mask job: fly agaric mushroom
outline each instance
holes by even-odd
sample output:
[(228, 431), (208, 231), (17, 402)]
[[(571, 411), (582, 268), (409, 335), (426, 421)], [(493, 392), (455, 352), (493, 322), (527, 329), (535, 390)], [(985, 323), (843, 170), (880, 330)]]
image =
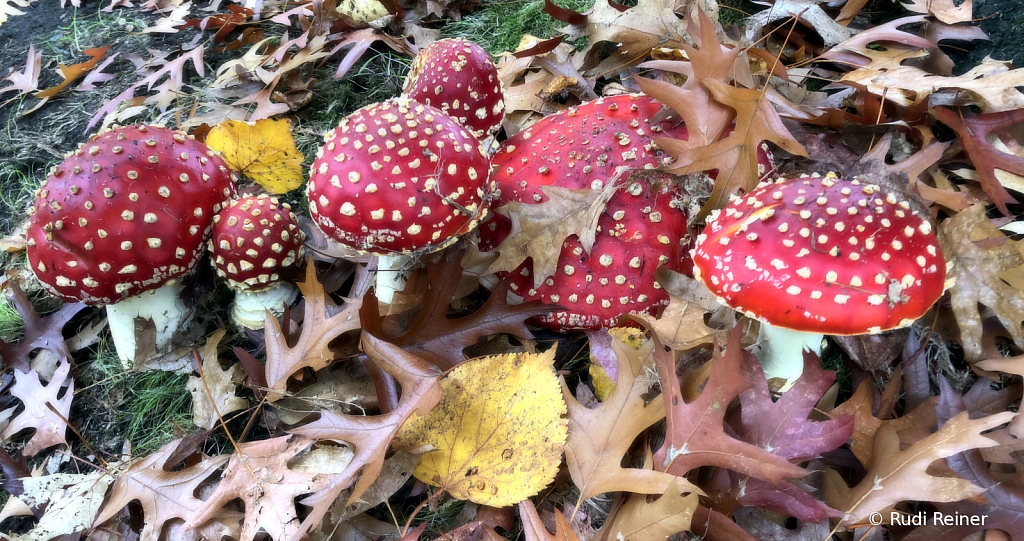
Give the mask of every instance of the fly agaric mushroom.
[(761, 322), (760, 348), (757, 352), (768, 378), (785, 378), (784, 391), (801, 375), (803, 363), (802, 348), (818, 352), (823, 334), (846, 335), (873, 333), (908, 326), (928, 311), (944, 291), (946, 264), (928, 215), (896, 191), (862, 180), (844, 180), (831, 173), (825, 176), (806, 176), (763, 183), (746, 195), (735, 197), (728, 206), (711, 214), (693, 250), (694, 274), (730, 307)]
[(156, 348), (164, 348), (188, 312), (178, 297), (182, 287), (175, 279), (189, 272), (200, 258), (216, 212), (235, 194), (233, 175), (220, 157), (187, 134), (159, 127), (121, 127), (96, 135), (53, 169), (36, 194), (28, 231), (28, 255), (31, 268), (48, 291), (67, 300), (106, 306), (111, 333), (118, 355), (127, 364), (135, 359), (135, 317), (150, 318), (156, 325)]
[(212, 236), (208, 244), (216, 272), (236, 294), (232, 309), (232, 321), (245, 328), (256, 330), (264, 328), (265, 312), (269, 310), (276, 315), (282, 314), (284, 306), (294, 301), (298, 293), (297, 287), (282, 280), (282, 273), (286, 273), (300, 260), (304, 236), (288, 204), (265, 194), (234, 199), (215, 215)]
[(596, 240), (589, 255), (575, 236), (564, 240), (558, 262), (558, 271), (535, 288), (529, 265), (525, 264), (515, 271), (510, 286), (523, 296), (523, 301), (539, 300), (567, 308), (532, 318), (535, 323), (562, 332), (573, 329), (596, 329), (616, 326), (622, 314), (654, 314), (669, 302), (669, 297), (654, 278), (654, 271), (661, 266), (688, 275), (693, 274), (689, 253), (693, 237), (689, 234), (685, 198), (682, 189), (671, 175), (657, 171), (640, 170), (621, 177), (616, 182), (622, 186), (610, 200), (598, 222)]
[[(669, 175), (643, 171), (619, 178), (622, 187), (610, 198), (605, 215), (599, 220), (597, 241), (589, 255), (573, 236), (566, 240), (559, 255), (558, 270), (554, 276), (541, 277), (536, 288), (529, 260), (513, 272), (510, 291), (528, 300), (538, 299), (570, 308), (534, 320), (560, 331), (578, 328), (598, 328), (613, 325), (618, 316), (625, 313), (654, 313), (669, 300), (653, 278), (653, 271), (662, 264), (677, 272), (689, 273), (688, 249), (690, 241), (685, 193)], [(502, 194), (496, 207), (511, 201), (537, 203), (547, 200), (540, 186), (551, 185), (573, 189), (602, 189), (623, 168), (650, 170), (669, 158), (652, 141), (657, 136), (687, 139), (686, 126), (671, 119), (651, 121), (662, 105), (648, 95), (638, 94), (603, 98), (548, 116), (503, 143), (492, 159), (492, 175)], [(497, 213), (481, 227), (480, 249), (487, 252), (500, 244), (510, 232), (510, 220)], [(767, 149), (762, 148), (758, 158), (768, 171), (772, 165)]]
[(420, 51), (414, 61), (404, 86), (403, 96), (439, 109), (453, 118), (482, 142), (495, 133), (500, 127), (504, 114), (503, 92), (496, 68), (489, 54), (477, 44), (461, 38), (437, 40)]
[(380, 256), (376, 294), (382, 302), (390, 302), (393, 292), (405, 286), (399, 272), (414, 257), (450, 246), (461, 235), (474, 229), (485, 214), (488, 194), (489, 159), (477, 139), (465, 128), (436, 108), (405, 98), (397, 98), (358, 109), (325, 135), (325, 142), (312, 166), (308, 187), (311, 217), (328, 236), (351, 248)]

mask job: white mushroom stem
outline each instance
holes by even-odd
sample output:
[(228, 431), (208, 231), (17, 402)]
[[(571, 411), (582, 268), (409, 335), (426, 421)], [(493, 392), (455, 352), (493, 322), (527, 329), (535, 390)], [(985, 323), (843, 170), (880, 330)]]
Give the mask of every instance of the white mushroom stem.
[(391, 304), (395, 293), (404, 291), (408, 278), (406, 273), (412, 259), (409, 255), (396, 254), (392, 255), (378, 255), (378, 261), (375, 290), (375, 295), (380, 303)]
[(159, 352), (168, 346), (174, 333), (184, 321), (190, 312), (179, 298), (183, 288), (180, 282), (176, 280), (161, 287), (107, 306), (106, 311), (112, 338), (118, 355), (126, 369), (130, 369), (135, 361), (136, 345), (135, 318), (151, 319), (154, 323), (156, 330), (156, 348)]
[(251, 330), (259, 330), (265, 328), (265, 317), (267, 309), (277, 316), (283, 315), (285, 306), (294, 302), (298, 295), (299, 291), (292, 283), (280, 282), (268, 288), (260, 291), (237, 291), (235, 297), (232, 308), (232, 319), (235, 324)]
[(787, 382), (778, 390), (783, 392), (789, 389), (802, 374), (804, 363), (803, 351), (808, 350), (820, 356), (823, 335), (818, 333), (810, 333), (792, 330), (774, 326), (761, 322), (759, 332), (758, 341), (753, 350), (754, 354), (760, 360), (766, 379), (781, 378)]

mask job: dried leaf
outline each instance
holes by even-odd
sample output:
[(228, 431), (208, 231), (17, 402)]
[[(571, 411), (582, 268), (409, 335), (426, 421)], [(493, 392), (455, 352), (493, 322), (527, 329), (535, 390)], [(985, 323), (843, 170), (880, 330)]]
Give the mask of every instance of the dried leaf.
[(581, 541), (572, 529), (562, 512), (555, 510), (554, 514), (556, 530), (554, 535), (548, 532), (531, 500), (527, 499), (519, 502), (519, 510), (523, 525), (523, 533), (526, 541)]
[[(229, 454), (216, 457), (199, 456), (197, 462), (182, 470), (172, 470), (183, 443), (180, 439), (168, 443), (144, 459), (134, 462), (125, 470), (113, 476), (114, 483), (106, 502), (94, 522), (95, 528), (113, 518), (124, 508), (134, 501), (140, 502), (143, 514), (141, 539), (157, 539), (169, 521), (188, 520), (206, 508), (207, 503), (195, 496), (201, 485), (207, 485), (229, 458)], [(186, 529), (180, 539), (184, 541), (198, 541), (202, 539), (220, 539), (225, 536), (237, 537), (241, 519), (241, 513), (220, 509), (217, 518), (196, 528)]]
[[(66, 421), (70, 414), (72, 400), (74, 396), (74, 380), (68, 377), (71, 366), (70, 361), (62, 361), (47, 384), (43, 385), (36, 371), (23, 372), (18, 369), (14, 370), (14, 384), (9, 389), (10, 394), (21, 401), (25, 409), (13, 417), (0, 433), (0, 438), (6, 441), (22, 430), (31, 428), (35, 430), (21, 453), (26, 456), (32, 456), (51, 446), (66, 443), (65, 436), (67, 425)], [(13, 412), (13, 407), (0, 413), (0, 418)]]
[[(201, 527), (209, 521), (218, 519), (224, 505), (235, 499), (241, 499), (245, 508), (245, 515), (239, 539), (253, 539), (258, 532), (264, 531), (275, 541), (297, 538), (303, 531), (300, 527), (295, 499), (323, 488), (331, 478), (325, 467), (297, 468), (293, 461), (309, 452), (316, 440), (294, 435), (287, 435), (265, 440), (238, 444), (236, 451), (231, 454), (219, 483), (199, 511), (186, 519), (185, 529)], [(345, 467), (344, 462), (333, 466)]]
[(500, 253), (498, 257), (488, 268), (486, 273), (514, 270), (528, 258), (533, 258), (534, 287), (539, 285), (556, 271), (560, 251), (551, 248), (560, 246), (567, 237), (575, 235), (588, 253), (596, 242), (596, 230), (597, 224), (609, 200), (619, 187), (619, 183), (609, 180), (602, 190), (583, 189), (575, 190), (552, 186), (539, 187), (548, 198), (544, 202), (527, 204), (512, 201), (497, 209), (498, 213), (508, 217), (512, 222), (511, 234), (495, 249)]
[[(581, 499), (586, 499), (602, 493), (622, 491), (643, 494), (663, 494), (673, 486), (677, 477), (669, 473), (640, 468), (622, 468), (621, 462), (639, 434), (665, 417), (665, 412), (662, 394), (650, 399), (652, 382), (650, 375), (653, 341), (647, 341), (642, 347), (632, 348), (613, 337), (611, 344), (617, 364), (617, 379), (611, 392), (595, 409), (589, 409), (574, 398), (563, 380), (562, 389), (568, 408), (568, 422), (569, 432), (565, 447), (566, 460), (571, 477), (581, 493)], [(678, 489), (692, 491), (696, 489), (683, 479)]]
[(631, 495), (628, 501), (616, 512), (614, 521), (601, 529), (609, 532), (605, 539), (627, 539), (631, 541), (664, 541), (674, 534), (689, 530), (692, 517), (698, 505), (698, 495), (694, 492), (684, 495), (687, 491), (682, 485), (684, 481), (678, 477), (662, 496), (652, 502), (647, 501), (651, 498), (638, 494)]
[[(11, 83), (0, 89), (0, 95), (9, 91), (17, 91), (20, 95), (37, 90), (38, 86), (38, 80), (41, 68), (41, 61), (42, 53), (34, 51), (34, 46), (30, 44), (27, 56), (25, 67), (21, 72), (13, 72), (2, 80)], [(7, 1), (17, 1), (15, 0), (4, 0), (0, 2), (0, 25), (4, 22), (3, 8), (7, 5)], [(25, 2), (26, 7), (29, 3)]]
[(26, 477), (21, 480), (24, 490), (19, 497), (25, 504), (34, 507), (45, 507), (45, 512), (36, 525), (28, 532), (13, 537), (21, 541), (44, 541), (80, 532), (90, 526), (95, 515), (103, 501), (107, 488), (113, 480), (103, 470), (85, 474), (61, 473), (35, 477)]
[(304, 519), (299, 531), (306, 531), (320, 522), (342, 490), (350, 486), (358, 474), (359, 478), (347, 499), (347, 506), (359, 499), (373, 483), (382, 469), (386, 453), (395, 434), (412, 414), (426, 415), (440, 400), (441, 392), (439, 381), (440, 371), (425, 361), (367, 333), (362, 333), (361, 338), (362, 348), (375, 364), (395, 378), (402, 390), (401, 402), (389, 413), (371, 417), (338, 414), (326, 410), (322, 410), (320, 419), (293, 430), (294, 433), (322, 440), (327, 439), (343, 443), (353, 450), (355, 455), (344, 471), (333, 475), (326, 487), (301, 502), (312, 507), (310, 514)]
[(412, 416), (403, 427), (393, 444), (399, 448), (416, 448), (426, 445), (433, 447), (423, 457), (414, 474), (420, 480), (432, 486), (439, 486), (456, 498), (496, 507), (511, 505), (538, 493), (553, 480), (559, 466), (566, 435), (565, 404), (559, 395), (557, 378), (552, 369), (555, 349), (540, 354), (522, 353), (486, 357), (459, 364), (441, 381), (442, 397), (439, 406), (425, 416)]
[(899, 436), (894, 428), (888, 425), (881, 426), (875, 436), (873, 457), (864, 480), (851, 489), (834, 470), (826, 470), (826, 500), (830, 506), (844, 511), (842, 523), (853, 524), (866, 520), (871, 513), (878, 512), (901, 501), (914, 500), (934, 502), (949, 502), (975, 497), (985, 490), (961, 478), (936, 476), (927, 471), (932, 462), (967, 450), (994, 446), (999, 444), (981, 433), (1007, 422), (1015, 416), (1016, 412), (1005, 412), (972, 420), (963, 412), (945, 423), (940, 430), (919, 441), (908, 448), (901, 450)]
[(11, 16), (23, 15), (25, 13), (16, 8), (28, 8), (31, 4), (32, 0), (0, 0), (0, 25), (3, 25), (8, 19)]
[(198, 377), (191, 376), (186, 386), (192, 396), (193, 412), (193, 421), (197, 426), (207, 429), (213, 428), (221, 418), (232, 412), (248, 407), (248, 401), (235, 395), (238, 384), (246, 377), (241, 365), (237, 363), (232, 365), (226, 370), (221, 368), (217, 353), (218, 346), (227, 331), (220, 329), (208, 338), (202, 354), (202, 367)]
[(644, 59), (653, 47), (676, 47), (685, 42), (686, 29), (673, 11), (671, 3), (657, 0), (641, 0), (634, 6), (625, 9), (609, 0), (598, 0), (590, 11), (585, 14), (580, 22), (561, 29), (571, 40), (585, 36), (590, 39), (582, 54), (595, 58), (600, 49), (597, 45), (603, 42), (616, 43), (617, 47), (609, 58), (604, 60), (593, 72), (604, 74), (619, 70)]
[(60, 72), (64, 79), (61, 83), (36, 93), (36, 97), (46, 99), (54, 96), (66, 87), (92, 69), (99, 63), (107, 51), (108, 47), (100, 47), (83, 50), (83, 53), (93, 58), (85, 62), (67, 66), (63, 64), (58, 65)]
[(761, 91), (735, 87), (713, 79), (703, 81), (717, 101), (736, 110), (735, 130), (728, 136), (705, 146), (693, 147), (683, 142), (665, 138), (656, 138), (655, 142), (677, 160), (667, 168), (676, 175), (718, 170), (713, 192), (698, 216), (698, 220), (725, 203), (730, 195), (741, 189), (748, 191), (756, 186), (763, 172), (759, 171), (758, 150), (765, 141), (774, 142), (789, 153), (807, 157), (807, 152), (799, 142), (794, 139), (769, 101), (765, 99)]
[(317, 280), (315, 266), (311, 262), (306, 265), (306, 279), (298, 285), (305, 302), (304, 316), (302, 328), (294, 345), (289, 345), (288, 334), (283, 331), (280, 321), (271, 315), (267, 317), (265, 334), (267, 355), (266, 368), (266, 377), (270, 390), (266, 399), (272, 402), (283, 398), (289, 377), (306, 368), (317, 371), (333, 361), (335, 356), (329, 346), (331, 341), (348, 331), (359, 329), (359, 311), (363, 298), (348, 300), (340, 310), (326, 295), (322, 285)]
[(939, 225), (939, 238), (942, 249), (954, 266), (948, 273), (955, 280), (950, 290), (952, 308), (958, 324), (966, 358), (971, 362), (987, 357), (982, 348), (983, 324), (979, 303), (991, 309), (1018, 347), (1024, 347), (1024, 336), (1021, 332), (1021, 324), (1024, 320), (1024, 292), (1009, 285), (999, 278), (1000, 274), (1024, 265), (1024, 259), (1019, 242), (1009, 239), (987, 219), (984, 205), (978, 204), (961, 212)]
[[(934, 113), (936, 118), (957, 132), (961, 144), (977, 170), (979, 180), (983, 189), (1004, 215), (1010, 215), (1006, 205), (1017, 201), (1007, 190), (999, 180), (1000, 172), (1006, 172), (1020, 176), (1024, 174), (1024, 158), (998, 150), (988, 141), (991, 133), (1008, 129), (1024, 121), (1024, 109), (999, 113), (983, 114), (964, 119), (959, 112), (944, 108), (935, 108)], [(1024, 78), (1020, 84), (1024, 85)]]
[(673, 355), (665, 352), (656, 337), (653, 353), (666, 398), (667, 420), (667, 433), (665, 443), (654, 455), (655, 465), (671, 474), (682, 475), (699, 466), (714, 465), (777, 484), (786, 477), (802, 477), (807, 471), (791, 464), (783, 458), (735, 438), (725, 432), (724, 419), (729, 404), (741, 393), (750, 387), (750, 375), (744, 373), (742, 355), (748, 355), (740, 346), (741, 330), (737, 327), (731, 332), (727, 347), (712, 358), (710, 374), (702, 392), (694, 401), (688, 404), (682, 398)]
[(865, 381), (858, 386), (853, 396), (827, 414), (834, 419), (849, 415), (854, 415), (851, 449), (855, 456), (863, 464), (870, 464), (874, 459), (874, 449), (873, 445), (878, 429), (885, 424), (891, 427), (900, 435), (901, 441), (906, 445), (912, 444), (935, 428), (935, 415), (934, 408), (937, 398), (933, 397), (924, 401), (916, 408), (904, 416), (893, 419), (882, 420), (874, 416), (872, 409), (876, 397), (871, 382)]
[(192, 6), (190, 1), (175, 6), (169, 14), (159, 19), (152, 25), (142, 30), (143, 33), (177, 33), (180, 29), (186, 25), (186, 19)]
[(207, 136), (206, 143), (210, 148), (221, 153), (230, 167), (241, 172), (265, 188), (269, 193), (284, 194), (299, 187), (303, 181), (301, 166), (302, 156), (295, 148), (295, 143), (290, 130), (290, 121), (286, 119), (277, 120), (264, 119), (251, 123), (228, 120), (214, 127)]
[(0, 339), (0, 356), (6, 366), (26, 372), (30, 372), (29, 355), (36, 349), (47, 349), (61, 363), (72, 363), (71, 353), (63, 337), (63, 328), (72, 318), (88, 306), (80, 303), (65, 304), (56, 312), (40, 318), (22, 289), (16, 284), (10, 284), (7, 289), (10, 300), (21, 316), (25, 329), (24, 334), (16, 346), (10, 346)]
[(976, 105), (986, 112), (1006, 112), (1024, 108), (1024, 95), (1014, 87), (1024, 86), (1024, 69), (976, 69), (957, 77), (950, 77), (935, 75), (913, 66), (902, 65), (883, 70), (860, 68), (843, 76), (842, 82), (856, 86), (903, 106), (913, 106), (930, 99), (930, 105)]

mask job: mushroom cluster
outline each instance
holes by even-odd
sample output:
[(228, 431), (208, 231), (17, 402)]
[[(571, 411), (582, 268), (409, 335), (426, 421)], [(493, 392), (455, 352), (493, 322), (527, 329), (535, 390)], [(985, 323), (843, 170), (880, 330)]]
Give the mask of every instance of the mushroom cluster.
[[(325, 142), (312, 166), (308, 187), (311, 217), (329, 237), (353, 249), (382, 256), (377, 270), (395, 277), (412, 256), (441, 249), (451, 244), (461, 235), (474, 229), (485, 214), (490, 190), (488, 157), (478, 141), (467, 129), (436, 108), (405, 98), (397, 98), (358, 109), (325, 135)], [(393, 291), (402, 289), (404, 281), (382, 281), (378, 273), (378, 298), (387, 303)]]
[[(928, 214), (901, 193), (862, 179), (844, 180), (831, 173), (824, 176), (805, 176), (762, 183), (757, 189), (736, 198), (723, 209), (712, 213), (693, 251), (694, 272), (725, 304), (762, 323), (762, 344), (758, 353), (768, 377), (782, 377), (791, 384), (801, 373), (803, 344), (817, 353), (823, 334), (846, 335), (873, 333), (907, 326), (927, 312), (944, 291), (946, 264)], [(812, 334), (806, 337), (770, 336), (777, 328)], [(795, 346), (796, 351), (787, 351), (786, 346)]]
[(482, 142), (491, 136), (500, 128), (504, 113), (503, 93), (496, 68), (489, 54), (477, 44), (461, 38), (439, 40), (422, 49), (415, 59), (404, 86), (403, 95), (415, 101), (435, 107), (450, 116), (466, 128)]
[(45, 288), (66, 300), (106, 306), (114, 345), (124, 363), (135, 359), (135, 317), (154, 319), (157, 330), (157, 348), (164, 348), (188, 312), (178, 297), (181, 288), (175, 279), (189, 272), (201, 257), (215, 215), (235, 193), (233, 174), (216, 154), (187, 134), (159, 127), (136, 126), (113, 129), (92, 137), (52, 170), (40, 188), (30, 212), (28, 255), (31, 268)]
[(301, 258), (304, 236), (288, 204), (266, 194), (236, 198), (215, 215), (212, 236), (208, 244), (216, 272), (236, 294), (232, 309), (232, 318), (235, 323), (247, 329), (260, 329), (264, 327), (265, 311), (269, 310), (276, 315), (283, 313), (283, 306), (294, 301), (298, 293), (297, 287), (282, 280)]

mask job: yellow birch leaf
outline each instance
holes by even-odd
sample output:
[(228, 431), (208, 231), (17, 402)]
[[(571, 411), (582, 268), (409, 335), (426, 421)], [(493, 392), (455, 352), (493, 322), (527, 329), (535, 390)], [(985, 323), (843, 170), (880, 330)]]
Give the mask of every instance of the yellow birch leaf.
[(459, 364), (442, 381), (441, 403), (425, 416), (412, 416), (402, 428), (394, 442), (395, 448), (410, 448), (430, 445), (433, 449), (425, 454), (414, 473), (416, 478), (430, 485), (441, 487), (456, 498), (496, 507), (511, 505), (538, 493), (555, 478), (567, 436), (566, 407), (556, 375), (552, 368), (555, 353), (553, 349), (541, 354), (520, 353), (486, 357)]
[(212, 128), (206, 139), (206, 145), (221, 154), (231, 168), (242, 173), (264, 187), (269, 193), (284, 194), (299, 187), (303, 181), (301, 167), (302, 155), (297, 151), (290, 129), (290, 122), (286, 119), (277, 120), (261, 119), (252, 124), (233, 120), (227, 120)]

